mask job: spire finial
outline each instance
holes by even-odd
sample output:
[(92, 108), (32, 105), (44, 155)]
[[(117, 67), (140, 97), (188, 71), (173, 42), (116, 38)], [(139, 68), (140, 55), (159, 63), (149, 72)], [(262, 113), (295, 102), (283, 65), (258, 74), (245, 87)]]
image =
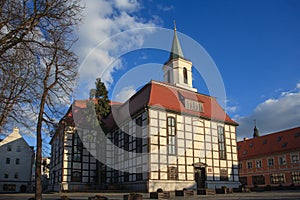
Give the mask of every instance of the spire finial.
[(174, 19), (173, 23), (174, 21), (174, 31), (178, 30), (176, 28), (176, 21)]
[(253, 131), (254, 129), (253, 137), (255, 138), (259, 137), (259, 132), (256, 126), (256, 120), (255, 118), (254, 123), (255, 127), (254, 127)]

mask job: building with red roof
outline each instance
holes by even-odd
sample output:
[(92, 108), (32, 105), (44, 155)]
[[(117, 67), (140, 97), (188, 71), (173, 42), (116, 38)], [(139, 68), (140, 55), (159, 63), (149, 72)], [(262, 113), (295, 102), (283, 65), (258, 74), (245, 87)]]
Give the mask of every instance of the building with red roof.
[(244, 140), (237, 142), (239, 163), (239, 174), (241, 183), (246, 186), (251, 187), (261, 187), (295, 186), (300, 185), (300, 163), (299, 158), (300, 154), (300, 127), (297, 127), (262, 136), (258, 136), (258, 132), (256, 128), (254, 131), (254, 138)]
[[(61, 176), (66, 190), (83, 190), (88, 186), (95, 188), (118, 189), (153, 192), (162, 189), (167, 192), (185, 188), (193, 189), (208, 188), (212, 189), (225, 187), (232, 188), (239, 186), (238, 165), (236, 138), (236, 128), (238, 124), (229, 117), (214, 97), (199, 93), (192, 83), (192, 62), (184, 58), (176, 31), (174, 28), (174, 37), (170, 57), (163, 67), (165, 82), (152, 81), (145, 85), (128, 100), (123, 104), (113, 103), (110, 115), (105, 119), (101, 130), (92, 133), (91, 138), (99, 138), (101, 131), (106, 130), (100, 143), (93, 145), (89, 142), (86, 146), (85, 132), (86, 126), (85, 117), (77, 117), (85, 114), (82, 110), (87, 104), (83, 101), (75, 101), (65, 118), (66, 126), (65, 130), (70, 130), (72, 137), (79, 135), (82, 140), (83, 149), (88, 149), (92, 146), (90, 153), (101, 163), (94, 178), (87, 174), (88, 165), (83, 153), (80, 165), (68, 160), (70, 168), (62, 170), (68, 177)], [(76, 172), (76, 179), (72, 180), (72, 172)], [(75, 152), (71, 148), (68, 152)], [(55, 134), (54, 138), (59, 136)]]

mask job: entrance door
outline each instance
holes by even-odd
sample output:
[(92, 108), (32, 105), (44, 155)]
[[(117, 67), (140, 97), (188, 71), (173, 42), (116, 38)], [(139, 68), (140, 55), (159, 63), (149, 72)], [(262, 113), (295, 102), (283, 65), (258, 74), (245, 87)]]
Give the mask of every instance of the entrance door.
[(201, 188), (205, 188), (206, 175), (205, 168), (206, 167), (203, 167), (199, 168), (195, 168), (195, 181), (197, 185), (197, 189)]

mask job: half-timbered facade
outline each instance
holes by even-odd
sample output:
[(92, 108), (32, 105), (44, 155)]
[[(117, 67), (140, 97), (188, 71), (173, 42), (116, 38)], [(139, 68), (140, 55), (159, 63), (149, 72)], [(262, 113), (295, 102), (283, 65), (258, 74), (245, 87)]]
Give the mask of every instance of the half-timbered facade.
[[(160, 188), (166, 191), (188, 188), (220, 188), (224, 186), (232, 188), (239, 186), (237, 153), (236, 146), (236, 123), (227, 115), (214, 97), (198, 93), (192, 82), (192, 62), (184, 58), (175, 29), (173, 43), (169, 59), (163, 66), (165, 82), (151, 81), (143, 87), (126, 102), (112, 107), (112, 112), (105, 121), (103, 126), (106, 130), (104, 148), (97, 148), (97, 144), (88, 143), (95, 146), (88, 147), (80, 143), (76, 134), (80, 133), (79, 128), (70, 117), (70, 122), (61, 121), (60, 127), (51, 142), (52, 148), (51, 173), (50, 177), (57, 191), (60, 187), (67, 190), (73, 189), (82, 190), (88, 184), (96, 188), (117, 189), (153, 192)], [(96, 158), (106, 165), (96, 165)], [(80, 106), (80, 101), (75, 101), (72, 106)], [(96, 138), (99, 134), (93, 133), (92, 138)], [(86, 105), (83, 100), (81, 105)], [(85, 138), (80, 135), (81, 140)], [(96, 176), (98, 181), (94, 182)]]
[(192, 62), (184, 58), (175, 29), (172, 48), (169, 59), (163, 66), (165, 82), (152, 81), (147, 84), (127, 101), (113, 112), (111, 116), (112, 120), (108, 121), (111, 131), (108, 135), (111, 142), (107, 147), (108, 158), (114, 167), (107, 167), (107, 182), (112, 183), (122, 189), (137, 190), (152, 192), (160, 188), (167, 191), (186, 188), (220, 188), (224, 186), (232, 188), (239, 186), (237, 153), (236, 146), (236, 129), (237, 123), (231, 120), (213, 97), (198, 93), (192, 84)]
[(51, 147), (50, 177), (50, 182), (51, 190), (58, 191), (80, 191), (84, 190), (93, 189), (97, 185), (98, 175), (98, 167), (97, 161), (94, 156), (92, 156), (90, 151), (96, 148), (95, 142), (85, 143), (90, 145), (88, 146), (84, 146), (80, 137), (75, 128), (74, 123), (72, 117), (72, 107), (71, 107), (64, 118), (60, 121), (59, 126), (55, 134), (50, 141)]

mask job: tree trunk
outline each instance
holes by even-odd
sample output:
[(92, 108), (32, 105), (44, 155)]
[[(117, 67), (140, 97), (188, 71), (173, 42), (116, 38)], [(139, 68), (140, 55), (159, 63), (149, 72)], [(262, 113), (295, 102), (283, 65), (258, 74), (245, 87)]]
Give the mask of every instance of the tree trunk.
[(42, 153), (42, 127), (44, 108), (45, 104), (47, 95), (47, 92), (44, 92), (42, 97), (41, 99), (39, 112), (37, 126), (37, 133), (36, 139), (37, 137), (36, 152), (36, 167), (35, 176), (36, 180), (35, 187), (36, 188), (35, 193), (35, 199), (38, 200), (42, 200), (42, 179), (41, 181), (42, 176), (41, 171)]

